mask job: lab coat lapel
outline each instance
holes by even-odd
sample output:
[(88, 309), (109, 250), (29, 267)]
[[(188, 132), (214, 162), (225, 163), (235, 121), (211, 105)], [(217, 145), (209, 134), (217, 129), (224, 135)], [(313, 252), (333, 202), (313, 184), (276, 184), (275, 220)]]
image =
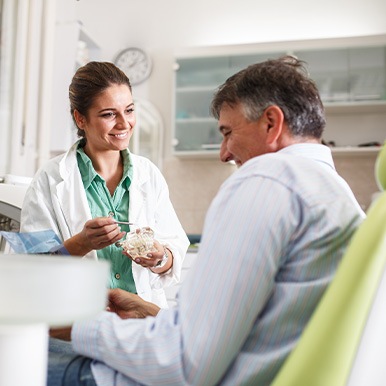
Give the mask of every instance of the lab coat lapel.
[(145, 185), (148, 179), (148, 173), (143, 173), (143, 166), (139, 164), (138, 159), (133, 154), (132, 157), (134, 170), (132, 182), (130, 186), (130, 193), (129, 216), (129, 220), (141, 226), (148, 225), (151, 225), (146, 223), (148, 220), (146, 215), (148, 211), (147, 210), (147, 193), (145, 187)]
[(60, 173), (63, 180), (59, 183), (57, 187), (58, 201), (61, 205), (61, 209), (71, 237), (72, 236), (82, 231), (84, 225), (87, 220), (91, 219), (91, 214), (84, 189), (76, 158), (76, 143), (69, 151), (61, 162), (60, 169)]

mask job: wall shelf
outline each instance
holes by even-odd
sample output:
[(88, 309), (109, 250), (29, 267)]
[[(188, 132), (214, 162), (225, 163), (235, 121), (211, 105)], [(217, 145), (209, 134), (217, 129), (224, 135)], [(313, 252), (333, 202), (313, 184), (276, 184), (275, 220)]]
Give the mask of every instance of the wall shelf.
[(326, 113), (329, 114), (363, 114), (382, 113), (386, 113), (386, 100), (373, 100), (371, 101), (356, 101), (340, 103), (325, 102), (324, 104)]
[(331, 148), (331, 149), (333, 156), (364, 156), (375, 155), (379, 152), (381, 148), (380, 146), (362, 147), (346, 146), (348, 147), (339, 147)]

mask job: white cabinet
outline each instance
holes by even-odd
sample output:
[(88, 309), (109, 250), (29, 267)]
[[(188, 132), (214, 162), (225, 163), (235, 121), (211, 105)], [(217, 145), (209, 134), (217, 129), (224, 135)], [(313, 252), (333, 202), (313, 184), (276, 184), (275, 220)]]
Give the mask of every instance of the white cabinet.
[(213, 94), (218, 86), (234, 73), (250, 64), (288, 54), (293, 55), (306, 62), (311, 76), (317, 84), (326, 109), (327, 122), (331, 121), (331, 129), (327, 124), (325, 140), (336, 143), (335, 152), (360, 152), (377, 151), (378, 147), (357, 147), (360, 145), (375, 142), (383, 143), (386, 137), (386, 125), (371, 124), (352, 131), (347, 135), (340, 122), (359, 114), (365, 122), (364, 116), (386, 114), (386, 35), (363, 39), (333, 39), (327, 40), (277, 43), (248, 46), (238, 46), (220, 48), (213, 53), (197, 54), (177, 56), (175, 65), (174, 100), (174, 155), (187, 156), (218, 155), (221, 138), (218, 132), (216, 120), (210, 116), (209, 108)]
[(51, 155), (61, 153), (69, 148), (76, 138), (76, 130), (71, 118), (68, 92), (71, 81), (76, 69), (90, 61), (99, 59), (100, 48), (89, 35), (79, 21), (73, 21), (69, 22), (61, 22), (56, 25), (53, 83), (53, 96), (51, 126)]

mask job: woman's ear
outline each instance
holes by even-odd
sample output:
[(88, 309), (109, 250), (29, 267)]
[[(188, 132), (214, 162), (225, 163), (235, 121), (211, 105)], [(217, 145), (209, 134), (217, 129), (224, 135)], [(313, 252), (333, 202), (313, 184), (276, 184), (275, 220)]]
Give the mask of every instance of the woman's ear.
[(277, 105), (272, 105), (265, 109), (263, 114), (266, 122), (267, 138), (267, 144), (273, 145), (279, 141), (283, 131), (284, 115), (281, 109)]
[(74, 118), (76, 123), (79, 129), (80, 127), (83, 131), (86, 120), (85, 116), (80, 113), (79, 112), (78, 110), (74, 110)]

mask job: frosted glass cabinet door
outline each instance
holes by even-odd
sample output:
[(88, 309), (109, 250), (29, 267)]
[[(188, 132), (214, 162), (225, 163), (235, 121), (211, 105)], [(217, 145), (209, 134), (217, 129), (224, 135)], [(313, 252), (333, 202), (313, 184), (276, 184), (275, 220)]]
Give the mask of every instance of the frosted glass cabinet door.
[(221, 136), (217, 128), (217, 121), (210, 114), (210, 105), (215, 91), (227, 78), (242, 69), (251, 64), (284, 54), (284, 52), (276, 52), (269, 54), (229, 55), (225, 56), (188, 58), (182, 58), (178, 59), (176, 64), (175, 85), (175, 115), (174, 140), (176, 152), (203, 152), (208, 154), (212, 153), (217, 154), (221, 143)]
[(333, 49), (329, 50), (314, 50), (298, 52), (294, 54), (300, 59), (305, 61), (311, 77), (317, 84), (321, 97), (324, 102), (334, 102), (345, 101), (349, 99), (350, 82), (348, 69), (349, 55), (348, 49)]
[(385, 74), (386, 70), (386, 47), (382, 46), (375, 46), (373, 47), (347, 48), (338, 48), (334, 49), (301, 51), (295, 53), (295, 55), (306, 62), (311, 76), (317, 83), (322, 99), (326, 103), (343, 103), (359, 101), (366, 101), (381, 100), (386, 98)]
[(352, 100), (357, 101), (386, 100), (386, 47), (363, 47), (349, 50), (349, 65), (350, 87), (350, 95)]
[(215, 119), (210, 116), (210, 102), (216, 88), (227, 76), (229, 72), (229, 62), (227, 57), (216, 57), (212, 58), (202, 58), (182, 59), (178, 60), (176, 75), (175, 108), (175, 151), (199, 151), (204, 149), (203, 145), (214, 145), (221, 143), (221, 138), (217, 130), (217, 123)]

